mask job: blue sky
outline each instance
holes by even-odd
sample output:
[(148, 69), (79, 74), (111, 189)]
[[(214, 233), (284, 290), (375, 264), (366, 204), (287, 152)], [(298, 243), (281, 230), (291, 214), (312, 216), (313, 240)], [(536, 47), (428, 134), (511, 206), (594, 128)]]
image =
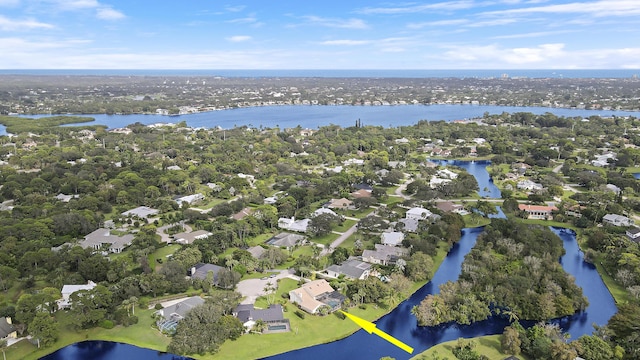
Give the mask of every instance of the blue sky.
[(413, 2), (341, 0), (306, 1), (254, 0), (241, 2), (208, 0), (0, 0), (0, 69), (633, 69), (640, 68), (640, 0), (485, 0), (419, 1)]

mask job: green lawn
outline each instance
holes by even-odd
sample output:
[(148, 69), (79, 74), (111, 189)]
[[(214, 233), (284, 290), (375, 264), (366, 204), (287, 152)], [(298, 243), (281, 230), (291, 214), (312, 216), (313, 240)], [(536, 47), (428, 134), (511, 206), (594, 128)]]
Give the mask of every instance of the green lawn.
[(95, 328), (78, 332), (71, 330), (68, 326), (70, 322), (68, 312), (62, 311), (56, 313), (56, 318), (60, 327), (60, 339), (52, 347), (45, 349), (38, 349), (27, 342), (27, 344), (22, 344), (14, 350), (12, 346), (7, 352), (7, 359), (37, 359), (62, 347), (78, 342), (88, 340), (102, 340), (129, 343), (137, 346), (162, 351), (164, 351), (171, 340), (152, 327), (153, 321), (150, 315), (156, 310), (142, 310), (136, 309), (136, 314), (139, 318), (139, 323), (135, 325), (127, 327), (118, 326), (113, 329), (109, 330), (101, 328)]
[[(337, 340), (349, 335), (360, 328), (348, 319), (343, 320), (334, 315), (329, 315), (324, 317), (306, 314), (305, 319), (301, 319), (293, 312), (298, 309), (290, 303), (286, 305), (285, 318), (290, 319), (292, 331), (288, 333), (257, 335), (259, 334), (250, 334), (244, 335), (237, 340), (225, 342), (218, 353), (213, 355), (194, 356), (199, 359), (252, 359), (261, 358), (301, 348)], [(366, 310), (355, 308), (349, 310), (350, 313), (368, 320), (374, 320), (385, 314), (388, 310), (372, 305), (368, 305)], [(297, 282), (291, 279), (281, 279), (275, 299), (283, 299), (280, 295), (298, 287)], [(266, 299), (262, 298), (256, 302), (256, 307), (267, 307)]]
[(323, 236), (310, 238), (309, 241), (321, 244), (328, 246), (340, 236), (339, 234), (331, 233), (328, 234)]
[(333, 230), (337, 232), (344, 232), (351, 228), (351, 227), (357, 223), (357, 221), (355, 220), (350, 220), (348, 219), (344, 221), (342, 225), (339, 226), (334, 229)]
[(181, 247), (177, 244), (172, 244), (160, 248), (148, 256), (149, 265), (153, 268), (156, 268), (161, 264), (157, 262), (157, 259), (163, 259), (161, 260), (164, 264), (168, 260), (167, 255), (173, 254), (177, 250)]
[(610, 276), (602, 264), (602, 259), (603, 255), (602, 255), (595, 259), (594, 263), (603, 281), (610, 292), (614, 298), (617, 304), (623, 304), (634, 300), (625, 288), (617, 282), (615, 280), (612, 276)]
[[(500, 335), (493, 335), (489, 336), (484, 336), (470, 339), (475, 342), (475, 346), (474, 350), (478, 352), (480, 355), (484, 355), (493, 360), (503, 359), (511, 355), (502, 353), (500, 342)], [(415, 360), (430, 360), (435, 358), (435, 356), (440, 359), (456, 359), (452, 352), (458, 340), (451, 341), (439, 344), (411, 358)], [(527, 359), (527, 358), (519, 354), (518, 359)]]

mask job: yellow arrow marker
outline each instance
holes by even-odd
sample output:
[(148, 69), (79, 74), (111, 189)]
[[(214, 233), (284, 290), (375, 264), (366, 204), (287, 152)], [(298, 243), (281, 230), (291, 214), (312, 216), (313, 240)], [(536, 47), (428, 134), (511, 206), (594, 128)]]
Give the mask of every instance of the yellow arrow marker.
[(404, 343), (388, 334), (377, 328), (375, 324), (351, 314), (341, 311), (344, 315), (354, 322), (363, 329), (370, 334), (374, 333), (389, 342), (407, 352), (411, 354), (413, 353), (413, 348)]

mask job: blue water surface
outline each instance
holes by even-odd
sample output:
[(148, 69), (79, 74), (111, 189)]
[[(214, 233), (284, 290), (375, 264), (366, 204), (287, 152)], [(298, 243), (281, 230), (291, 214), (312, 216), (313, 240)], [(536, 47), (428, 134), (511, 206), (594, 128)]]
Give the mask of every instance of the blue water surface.
[[(96, 120), (85, 125), (104, 125), (110, 128), (120, 128), (137, 122), (147, 125), (157, 123), (174, 123), (185, 121), (190, 127), (217, 128), (230, 129), (237, 126), (242, 126), (276, 128), (292, 128), (297, 126), (314, 129), (331, 124), (347, 127), (354, 126), (357, 119), (361, 120), (362, 124), (387, 127), (410, 126), (422, 120), (435, 121), (443, 120), (448, 121), (481, 118), (485, 112), (492, 114), (527, 112), (538, 114), (552, 113), (558, 116), (571, 117), (584, 117), (595, 116), (610, 117), (614, 115), (640, 117), (640, 112), (624, 111), (572, 109), (562, 108), (479, 105), (410, 105), (388, 106), (353, 106), (347, 105), (335, 106), (286, 105), (280, 106), (251, 107), (205, 112), (175, 116), (133, 114), (129, 115), (115, 115), (97, 114), (75, 115), (92, 117)], [(51, 115), (25, 115), (24, 117), (37, 118)], [(5, 126), (0, 126), (0, 135), (6, 134)], [(74, 127), (80, 124), (69, 124)]]

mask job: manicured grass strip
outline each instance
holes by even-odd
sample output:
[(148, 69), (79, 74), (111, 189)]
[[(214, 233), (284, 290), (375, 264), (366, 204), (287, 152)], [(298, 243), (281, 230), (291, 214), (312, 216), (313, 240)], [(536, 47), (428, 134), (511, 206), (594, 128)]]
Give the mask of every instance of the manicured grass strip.
[[(475, 347), (474, 349), (478, 354), (487, 356), (490, 359), (503, 359), (511, 355), (502, 353), (500, 342), (500, 335), (489, 335), (491, 336), (486, 336), (469, 339), (475, 342)], [(452, 352), (456, 345), (457, 340), (451, 341), (439, 344), (411, 358), (411, 359), (416, 360), (447, 359), (456, 359)], [(520, 355), (515, 358), (522, 359), (528, 359)]]

